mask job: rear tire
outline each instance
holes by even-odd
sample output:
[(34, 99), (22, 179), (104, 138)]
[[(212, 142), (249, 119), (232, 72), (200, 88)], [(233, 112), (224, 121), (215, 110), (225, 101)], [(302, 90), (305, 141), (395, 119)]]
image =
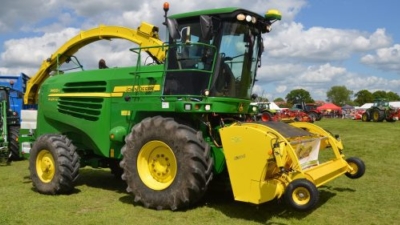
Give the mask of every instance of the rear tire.
[(204, 140), (201, 133), (185, 125), (179, 124), (171, 118), (164, 118), (160, 116), (151, 118), (147, 118), (133, 127), (131, 132), (125, 139), (126, 144), (122, 149), (123, 159), (120, 164), (124, 171), (121, 179), (126, 180), (128, 186), (127, 191), (133, 193), (135, 197), (133, 201), (142, 203), (147, 208), (153, 208), (158, 210), (167, 209), (175, 210), (190, 206), (199, 201), (206, 191), (209, 183), (212, 178), (213, 161), (210, 155), (210, 146)]
[(374, 109), (372, 112), (372, 118), (374, 122), (381, 122), (385, 119), (385, 115), (384, 111), (378, 109)]
[(313, 183), (308, 180), (304, 179), (296, 179), (298, 180), (294, 180), (290, 183), (286, 189), (284, 196), (286, 203), (296, 210), (301, 211), (307, 211), (313, 209), (316, 205), (319, 199), (319, 193), (317, 187)]
[(9, 161), (14, 161), (21, 160), (21, 158), (19, 152), (19, 145), (18, 140), (19, 132), (20, 128), (17, 126), (10, 126), (9, 129), (9, 133), (8, 137), (9, 147), (10, 152)]
[(30, 176), (34, 187), (36, 188), (39, 193), (46, 194), (62, 194), (71, 193), (74, 188), (73, 182), (77, 179), (79, 172), (79, 157), (76, 151), (76, 148), (66, 136), (49, 134), (40, 136), (33, 145), (33, 146), (30, 152), (29, 163)]
[(310, 117), (312, 123), (316, 121), (318, 121), (318, 114), (317, 114), (314, 112), (309, 112), (311, 113), (308, 113), (309, 118)]
[(352, 167), (353, 171), (345, 173), (346, 176), (352, 179), (356, 179), (362, 177), (365, 173), (366, 168), (364, 162), (360, 159), (356, 157), (351, 157), (347, 159), (346, 158), (347, 163)]
[(318, 113), (317, 116), (317, 121), (319, 121), (323, 118), (323, 114), (322, 113)]

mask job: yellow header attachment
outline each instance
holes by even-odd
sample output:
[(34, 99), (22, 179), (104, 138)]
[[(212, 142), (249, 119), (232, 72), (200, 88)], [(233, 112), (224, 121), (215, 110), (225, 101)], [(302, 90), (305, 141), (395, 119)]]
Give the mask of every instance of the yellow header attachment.
[(165, 49), (161, 47), (163, 43), (159, 38), (158, 31), (158, 27), (145, 22), (142, 22), (140, 26), (137, 30), (118, 26), (109, 26), (101, 25), (96, 28), (81, 32), (63, 45), (49, 58), (43, 62), (39, 70), (27, 83), (27, 88), (24, 97), (24, 104), (36, 104), (37, 102), (39, 89), (44, 80), (48, 78), (51, 71), (55, 70), (57, 66), (57, 57), (59, 65), (60, 64), (64, 63), (68, 57), (73, 55), (81, 48), (89, 44), (99, 40), (109, 40), (115, 38), (123, 39), (131, 41), (137, 44), (142, 48), (156, 46), (161, 46), (158, 48), (150, 48), (146, 50), (158, 63), (162, 63), (165, 58)]

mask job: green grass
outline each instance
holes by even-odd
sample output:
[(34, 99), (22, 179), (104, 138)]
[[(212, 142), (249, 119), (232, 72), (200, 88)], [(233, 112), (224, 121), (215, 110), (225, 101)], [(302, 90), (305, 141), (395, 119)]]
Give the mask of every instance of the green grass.
[(316, 123), (335, 134), (340, 134), (344, 144), (346, 157), (357, 156), (364, 160), (366, 167), (366, 174), (360, 179), (352, 180), (343, 176), (319, 188), (320, 194), (320, 200), (316, 209), (310, 212), (301, 213), (292, 210), (281, 201), (274, 201), (258, 206), (234, 201), (231, 193), (208, 192), (203, 201), (191, 209), (175, 212), (150, 210), (138, 205), (134, 205), (132, 196), (128, 195), (125, 190), (126, 186), (123, 182), (116, 179), (106, 170), (83, 168), (77, 183), (75, 193), (70, 195), (48, 196), (39, 194), (34, 191), (29, 176), (27, 161), (13, 162), (11, 166), (0, 166), (0, 224), (177, 224), (325, 224), (398, 224), (400, 201), (398, 193), (400, 174), (400, 122), (366, 123), (344, 119), (324, 119)]

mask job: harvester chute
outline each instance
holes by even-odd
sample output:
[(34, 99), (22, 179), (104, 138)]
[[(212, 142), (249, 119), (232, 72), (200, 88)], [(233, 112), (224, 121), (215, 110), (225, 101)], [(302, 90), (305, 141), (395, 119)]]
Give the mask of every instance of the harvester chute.
[[(165, 58), (165, 49), (161, 48), (154, 48), (154, 46), (162, 46), (163, 42), (159, 38), (158, 31), (158, 27), (152, 25), (143, 21), (137, 30), (125, 27), (100, 25), (99, 27), (80, 32), (79, 34), (72, 38), (62, 46), (48, 59), (44, 60), (39, 70), (27, 83), (26, 92), (24, 96), (24, 104), (37, 104), (38, 92), (41, 85), (49, 76), (52, 71), (57, 70), (57, 66), (63, 63), (71, 56), (77, 52), (81, 48), (91, 43), (101, 40), (108, 40), (116, 38), (128, 40), (137, 44), (141, 47), (158, 63), (162, 63)], [(146, 47), (150, 47), (147, 50)]]

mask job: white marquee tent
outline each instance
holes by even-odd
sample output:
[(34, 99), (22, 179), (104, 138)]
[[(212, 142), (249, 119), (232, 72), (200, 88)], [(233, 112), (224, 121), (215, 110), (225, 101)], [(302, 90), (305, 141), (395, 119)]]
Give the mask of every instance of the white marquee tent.
[[(366, 109), (370, 108), (373, 104), (374, 103), (365, 103), (365, 104), (359, 107), (356, 107), (356, 109)], [(389, 102), (390, 106), (397, 108), (400, 108), (400, 101), (391, 101), (393, 102)]]

